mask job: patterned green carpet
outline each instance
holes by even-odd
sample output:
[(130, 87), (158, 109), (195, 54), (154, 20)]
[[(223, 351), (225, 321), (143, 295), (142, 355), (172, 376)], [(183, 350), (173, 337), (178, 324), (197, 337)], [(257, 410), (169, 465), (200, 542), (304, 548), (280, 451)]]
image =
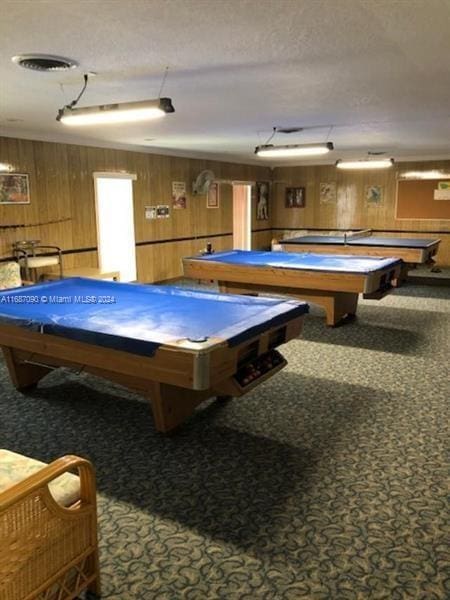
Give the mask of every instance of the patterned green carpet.
[(168, 437), (155, 433), (147, 403), (133, 394), (94, 377), (58, 370), (44, 379), (32, 396), (24, 396), (14, 390), (0, 361), (0, 446), (48, 461), (71, 452), (91, 459), (97, 467), (103, 597), (116, 600), (357, 600), (442, 600), (450, 598), (449, 516), (446, 498), (448, 487), (446, 448), (449, 437), (448, 401), (450, 397), (450, 288), (406, 286), (382, 301), (362, 301), (357, 321), (340, 328), (327, 329), (315, 311), (307, 320), (303, 338), (291, 342), (282, 349), (289, 362), (287, 368), (242, 399), (204, 405), (177, 435)]

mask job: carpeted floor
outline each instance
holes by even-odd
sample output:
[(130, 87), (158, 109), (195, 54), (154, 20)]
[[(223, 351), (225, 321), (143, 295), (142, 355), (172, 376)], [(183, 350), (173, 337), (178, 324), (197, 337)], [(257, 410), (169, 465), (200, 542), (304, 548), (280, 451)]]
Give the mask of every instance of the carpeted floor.
[(307, 320), (303, 338), (291, 342), (281, 349), (289, 362), (287, 368), (243, 398), (222, 404), (212, 402), (202, 407), (176, 436), (165, 436), (155, 433), (148, 404), (133, 394), (94, 377), (58, 370), (44, 379), (31, 397), (15, 392), (0, 361), (0, 446), (48, 461), (63, 454), (74, 453), (90, 458), (97, 467), (103, 598), (118, 600), (355, 600), (442, 600), (450, 598), (449, 514), (446, 499), (448, 480), (446, 449), (449, 437), (450, 359), (450, 288), (408, 285), (379, 302), (361, 302), (357, 322), (329, 330), (315, 311)]

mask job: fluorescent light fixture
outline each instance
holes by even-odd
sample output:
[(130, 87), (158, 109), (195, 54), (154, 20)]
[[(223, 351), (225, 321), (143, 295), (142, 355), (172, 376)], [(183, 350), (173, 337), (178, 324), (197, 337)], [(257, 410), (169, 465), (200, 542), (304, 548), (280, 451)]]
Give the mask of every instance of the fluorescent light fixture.
[(410, 171), (398, 174), (399, 179), (421, 179), (425, 180), (430, 179), (445, 179), (450, 178), (450, 173), (446, 173), (439, 170), (431, 170), (427, 171)]
[(364, 160), (350, 161), (346, 161), (338, 160), (336, 163), (336, 167), (340, 169), (347, 169), (351, 170), (362, 169), (381, 169), (388, 168), (392, 167), (394, 163), (394, 159), (382, 159), (372, 160), (362, 159)]
[(166, 114), (175, 112), (172, 102), (170, 98), (159, 98), (159, 99), (117, 104), (102, 105), (82, 108), (73, 108), (66, 106), (58, 111), (57, 120), (66, 125), (77, 126), (99, 124), (110, 124), (126, 122), (136, 122), (146, 120), (161, 118)]
[(313, 156), (326, 154), (334, 149), (333, 143), (328, 142), (326, 143), (296, 144), (275, 146), (271, 144), (262, 145), (255, 148), (255, 153), (257, 156), (271, 158), (291, 157), (308, 156)]

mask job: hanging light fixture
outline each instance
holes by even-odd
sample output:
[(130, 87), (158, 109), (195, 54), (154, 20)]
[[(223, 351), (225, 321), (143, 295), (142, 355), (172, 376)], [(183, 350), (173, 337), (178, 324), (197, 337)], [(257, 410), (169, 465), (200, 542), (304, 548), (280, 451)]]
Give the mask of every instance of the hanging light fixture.
[[(85, 91), (88, 83), (89, 74), (84, 74), (84, 85), (78, 97), (69, 104), (61, 108), (58, 112), (56, 120), (66, 125), (74, 126), (78, 126), (100, 124), (111, 124), (127, 122), (136, 122), (140, 121), (160, 118), (169, 113), (175, 112), (171, 99), (166, 97), (159, 97), (155, 99), (141, 101), (109, 104), (79, 108), (75, 108)], [(167, 75), (168, 67), (166, 69), (160, 91), (161, 92)]]
[(80, 125), (107, 124), (126, 122), (134, 122), (160, 118), (164, 116), (168, 113), (174, 113), (174, 108), (170, 98), (159, 98), (159, 99), (125, 103), (104, 105), (80, 108), (73, 108), (69, 105), (59, 110), (57, 120), (66, 125), (76, 126)]
[(274, 145), (270, 143), (277, 132), (282, 133), (289, 134), (301, 132), (305, 129), (301, 127), (273, 127), (272, 133), (265, 144), (257, 146), (254, 151), (257, 156), (265, 158), (301, 157), (324, 155), (334, 149), (333, 142), (317, 143), (293, 144)]
[(273, 158), (280, 157), (314, 156), (326, 154), (334, 149), (333, 143), (329, 142), (325, 143), (296, 144), (275, 146), (271, 144), (260, 145), (255, 148), (255, 154), (261, 157)]
[(351, 161), (339, 160), (336, 161), (335, 166), (340, 169), (356, 170), (367, 169), (383, 169), (392, 167), (394, 163), (394, 159), (377, 159), (373, 160), (369, 159), (355, 160)]

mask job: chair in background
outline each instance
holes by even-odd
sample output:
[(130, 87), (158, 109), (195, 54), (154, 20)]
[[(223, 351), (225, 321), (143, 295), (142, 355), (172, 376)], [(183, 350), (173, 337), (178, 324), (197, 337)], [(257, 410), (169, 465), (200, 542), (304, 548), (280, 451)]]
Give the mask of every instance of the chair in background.
[[(49, 599), (68, 600), (87, 590), (87, 597), (96, 598), (100, 596), (100, 586), (98, 558), (95, 475), (90, 461), (74, 456), (65, 456), (48, 464), (5, 450), (0, 450), (0, 598), (4, 600), (45, 600)], [(68, 472), (74, 469), (78, 470), (78, 476)]]
[(63, 278), (63, 265), (61, 248), (53, 245), (41, 245), (39, 240), (24, 240), (13, 243), (13, 250), (15, 258), (24, 272), (24, 278), (27, 280), (33, 279), (35, 281), (39, 280), (38, 273), (38, 269), (55, 266), (59, 266), (59, 277)]

